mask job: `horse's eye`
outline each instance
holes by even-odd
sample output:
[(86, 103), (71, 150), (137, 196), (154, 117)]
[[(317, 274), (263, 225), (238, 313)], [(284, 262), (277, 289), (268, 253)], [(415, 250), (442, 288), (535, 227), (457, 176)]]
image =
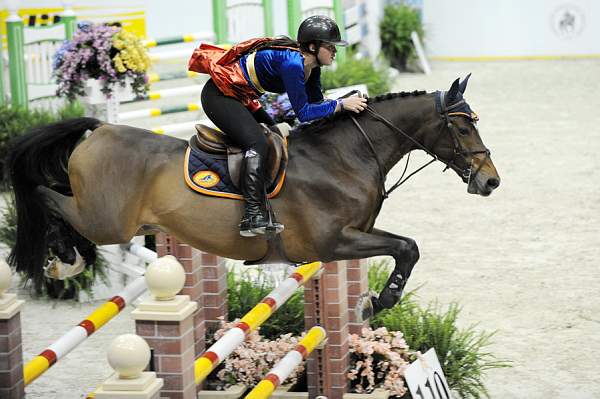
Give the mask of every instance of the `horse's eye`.
[(459, 128), (459, 131), (460, 135), (465, 136), (469, 135), (470, 133), (471, 132), (467, 129), (461, 128)]

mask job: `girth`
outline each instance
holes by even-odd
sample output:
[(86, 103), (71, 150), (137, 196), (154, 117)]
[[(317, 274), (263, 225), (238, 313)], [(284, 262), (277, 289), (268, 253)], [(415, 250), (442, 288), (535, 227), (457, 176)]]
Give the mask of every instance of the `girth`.
[[(196, 125), (197, 134), (192, 137), (189, 141), (190, 147), (207, 153), (223, 156), (227, 156), (229, 173), (233, 183), (239, 188), (244, 151), (234, 145), (226, 134), (220, 131), (201, 124)], [(287, 123), (282, 123), (271, 127), (261, 124), (267, 140), (268, 148), (268, 153), (266, 169), (266, 186), (268, 187), (272, 185), (280, 174), (286, 168), (288, 160), (287, 139), (289, 133), (290, 127)]]

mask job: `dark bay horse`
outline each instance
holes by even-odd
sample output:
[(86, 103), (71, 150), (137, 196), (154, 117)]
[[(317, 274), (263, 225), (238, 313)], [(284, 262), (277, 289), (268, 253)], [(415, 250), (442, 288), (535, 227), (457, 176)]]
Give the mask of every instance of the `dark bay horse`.
[[(368, 110), (355, 117), (343, 114), (302, 129), (289, 136), (289, 161), (286, 182), (278, 197), (271, 201), (275, 214), (286, 224), (282, 238), (288, 258), (297, 262), (359, 259), (382, 255), (393, 256), (395, 267), (383, 291), (370, 299), (372, 310), (366, 316), (397, 303), (412, 269), (420, 256), (415, 240), (373, 228), (385, 195), (383, 179), (393, 166), (410, 151), (417, 149), (426, 151), (455, 171), (468, 186), (468, 192), (486, 196), (499, 186), (500, 179), (476, 128), (477, 117), (463, 99), (468, 77), (461, 84), (457, 78), (448, 92), (394, 93), (370, 99)], [(146, 130), (128, 126), (103, 123), (93, 118), (78, 118), (35, 129), (14, 142), (7, 162), (16, 199), (18, 221), (17, 241), (10, 258), (14, 266), (32, 276), (41, 275), (47, 249), (47, 231), (56, 220), (73, 228), (86, 239), (98, 245), (128, 242), (133, 236), (159, 229), (198, 249), (230, 259), (252, 260), (261, 258), (268, 249), (264, 238), (241, 238), (237, 225), (243, 209), (242, 201), (198, 195), (186, 186), (182, 174), (186, 141), (171, 137), (152, 134)], [(93, 131), (87, 139), (81, 140), (88, 129)], [(70, 244), (79, 246), (83, 238)], [(73, 258), (72, 250), (63, 257)]]

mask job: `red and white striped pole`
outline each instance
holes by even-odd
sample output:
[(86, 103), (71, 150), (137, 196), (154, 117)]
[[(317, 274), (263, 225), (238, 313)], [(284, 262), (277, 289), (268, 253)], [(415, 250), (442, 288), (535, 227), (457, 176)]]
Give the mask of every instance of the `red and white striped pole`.
[(288, 300), (298, 288), (315, 275), (322, 267), (321, 262), (314, 262), (299, 266), (293, 273), (269, 294), (240, 320), (234, 327), (229, 330), (202, 355), (195, 362), (195, 379), (196, 385), (202, 383), (211, 372), (240, 345), (244, 342), (246, 335), (260, 326), (274, 313), (277, 308)]
[(293, 350), (286, 354), (245, 398), (246, 399), (265, 399), (270, 397), (274, 391), (291, 373), (295, 369), (304, 361), (313, 350), (325, 340), (326, 336), (326, 332), (321, 326), (314, 326), (309, 331)]
[(31, 383), (58, 361), (69, 353), (80, 344), (89, 336), (104, 325), (118, 314), (125, 306), (133, 301), (146, 291), (147, 287), (143, 276), (138, 278), (124, 288), (121, 292), (99, 307), (85, 319), (61, 337), (24, 366), (24, 382), (25, 386)]

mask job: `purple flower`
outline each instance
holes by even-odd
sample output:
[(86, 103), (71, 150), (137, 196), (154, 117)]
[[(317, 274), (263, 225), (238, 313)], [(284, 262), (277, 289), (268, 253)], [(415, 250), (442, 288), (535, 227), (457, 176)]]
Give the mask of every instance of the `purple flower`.
[(94, 24), (84, 21), (78, 24), (78, 28), (71, 41), (65, 41), (55, 54), (53, 62), (53, 72), (56, 77), (58, 85), (57, 95), (67, 97), (72, 100), (77, 96), (84, 94), (84, 87), (86, 79), (97, 79), (101, 81), (101, 91), (109, 96), (116, 83), (123, 85), (128, 76), (134, 78), (132, 86), (137, 95), (143, 95), (147, 87), (145, 80), (145, 73), (140, 72), (134, 73), (130, 71), (123, 73), (117, 73), (111, 58), (111, 50), (113, 50), (113, 36), (122, 29), (119, 27), (102, 24)]

